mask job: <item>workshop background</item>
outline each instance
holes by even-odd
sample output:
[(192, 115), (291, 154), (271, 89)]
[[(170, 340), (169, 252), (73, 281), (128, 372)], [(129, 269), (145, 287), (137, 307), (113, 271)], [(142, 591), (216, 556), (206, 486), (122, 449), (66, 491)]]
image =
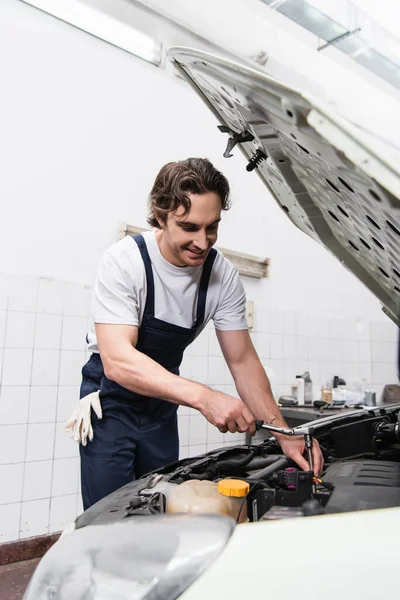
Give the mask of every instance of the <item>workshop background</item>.
[[(104, 250), (118, 239), (121, 223), (146, 228), (147, 197), (156, 173), (165, 162), (196, 156), (208, 157), (230, 179), (234, 207), (223, 218), (218, 242), (222, 247), (271, 260), (267, 279), (242, 277), (248, 300), (254, 302), (254, 325), (250, 334), (270, 377), (275, 397), (288, 392), (296, 374), (310, 370), (315, 398), (319, 397), (320, 385), (337, 374), (349, 382), (362, 379), (380, 395), (385, 384), (396, 382), (396, 327), (382, 312), (378, 301), (325, 250), (295, 228), (280, 210), (255, 174), (245, 172), (245, 161), (238, 150), (230, 160), (222, 157), (227, 140), (217, 129), (217, 121), (187, 85), (168, 68), (160, 69), (21, 2), (5, 0), (0, 4), (0, 55), (8, 58), (2, 61), (2, 143), (0, 147), (2, 212), (0, 228), (0, 542), (59, 531), (80, 512), (78, 447), (64, 430), (66, 420), (78, 398), (81, 368), (87, 359), (85, 336), (91, 324), (91, 298), (97, 263)], [(210, 324), (187, 352), (182, 368), (182, 375), (235, 395), (235, 389)], [(221, 434), (193, 409), (179, 408), (181, 457), (244, 440), (242, 435)]]

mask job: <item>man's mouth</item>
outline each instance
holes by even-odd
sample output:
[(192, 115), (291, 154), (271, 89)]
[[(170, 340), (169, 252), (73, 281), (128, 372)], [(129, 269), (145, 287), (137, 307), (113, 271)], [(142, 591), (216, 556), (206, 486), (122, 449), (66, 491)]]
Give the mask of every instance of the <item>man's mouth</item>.
[(200, 258), (204, 256), (205, 252), (203, 251), (191, 248), (186, 248), (187, 251), (191, 257)]

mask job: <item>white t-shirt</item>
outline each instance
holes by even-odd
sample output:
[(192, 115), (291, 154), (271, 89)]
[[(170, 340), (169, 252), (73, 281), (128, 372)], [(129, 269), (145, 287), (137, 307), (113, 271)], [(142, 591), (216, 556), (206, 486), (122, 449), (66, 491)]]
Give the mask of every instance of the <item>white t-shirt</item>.
[[(94, 323), (141, 325), (146, 300), (147, 288), (144, 264), (137, 244), (129, 235), (107, 249), (99, 262), (94, 291), (93, 311)], [(159, 249), (154, 230), (142, 234), (152, 263), (155, 293), (155, 317), (169, 323), (188, 328), (192, 327), (196, 317), (198, 291), (202, 272), (202, 265), (197, 267), (176, 267), (164, 259)], [(245, 293), (238, 271), (218, 250), (211, 274), (207, 293), (204, 323), (198, 330), (198, 334), (212, 318), (217, 330), (243, 330), (248, 328), (245, 313)], [(92, 352), (98, 352), (94, 325), (88, 334), (88, 349)]]

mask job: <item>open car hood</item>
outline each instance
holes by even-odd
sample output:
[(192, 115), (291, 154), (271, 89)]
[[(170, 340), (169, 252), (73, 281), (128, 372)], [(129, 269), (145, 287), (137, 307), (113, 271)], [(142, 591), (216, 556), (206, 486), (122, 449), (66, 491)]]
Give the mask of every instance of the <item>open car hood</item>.
[(228, 157), (236, 145), (248, 159), (247, 170), (256, 170), (273, 197), (296, 226), (326, 248), (378, 298), (387, 314), (398, 324), (400, 299), (400, 148), (340, 115), (329, 105), (272, 78), (261, 71), (204, 52), (182, 47), (173, 47), (168, 50), (168, 57), (216, 116), (221, 131), (227, 139), (220, 142), (226, 148), (223, 156)]

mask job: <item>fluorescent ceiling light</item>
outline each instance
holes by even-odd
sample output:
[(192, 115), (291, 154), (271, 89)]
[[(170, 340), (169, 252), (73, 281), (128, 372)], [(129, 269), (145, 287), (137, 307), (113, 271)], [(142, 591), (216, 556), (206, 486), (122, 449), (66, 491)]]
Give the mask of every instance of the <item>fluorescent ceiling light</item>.
[(163, 53), (161, 44), (146, 34), (107, 15), (90, 7), (81, 4), (75, 0), (23, 0), (24, 2), (80, 29), (123, 50), (157, 66), (161, 65)]
[[(396, 87), (400, 89), (400, 63), (387, 46), (386, 51), (375, 48), (372, 42), (366, 38), (362, 27), (350, 28), (336, 21), (317, 8), (315, 0), (305, 1), (307, 0), (261, 0), (266, 4), (312, 33), (327, 43), (319, 47), (319, 51), (331, 45), (345, 53), (356, 62), (387, 81)], [(395, 45), (394, 41), (390, 42)]]

